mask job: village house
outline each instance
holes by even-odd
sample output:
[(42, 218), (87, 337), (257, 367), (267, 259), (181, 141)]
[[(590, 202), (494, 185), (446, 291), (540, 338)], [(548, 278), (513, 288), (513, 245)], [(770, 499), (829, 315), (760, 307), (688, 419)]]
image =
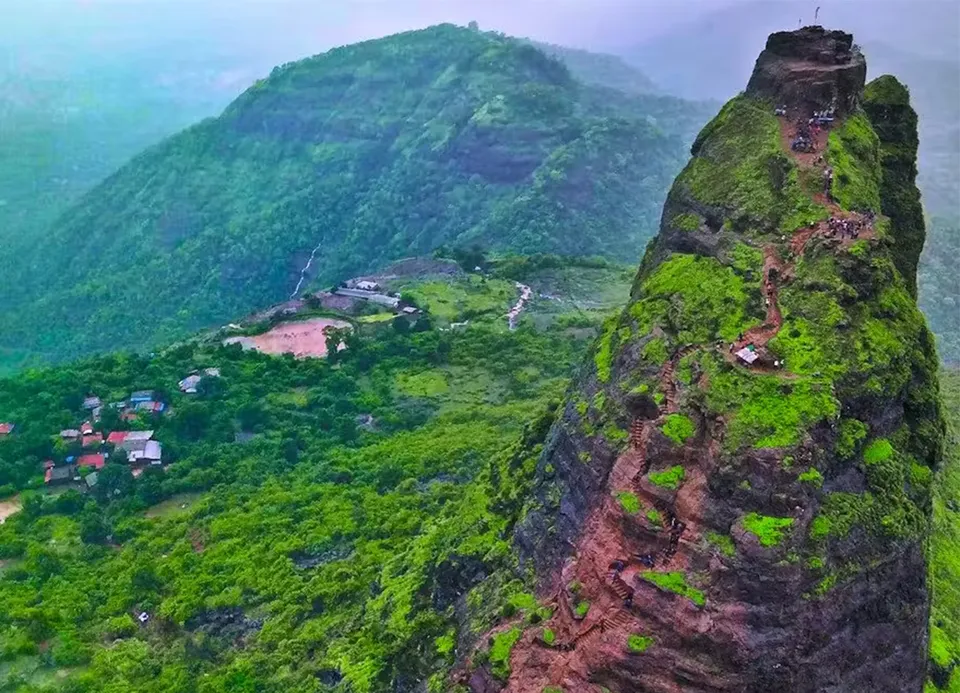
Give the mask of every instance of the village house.
[(197, 394), (197, 388), (202, 379), (202, 376), (198, 374), (192, 374), (181, 380), (178, 384), (180, 391), (186, 394)]
[(152, 401), (155, 399), (154, 392), (150, 390), (144, 390), (142, 391), (136, 391), (131, 394), (129, 401), (132, 405), (139, 404), (139, 403)]
[(196, 394), (199, 383), (206, 377), (220, 377), (220, 368), (208, 368), (200, 372), (194, 372), (189, 375), (178, 383), (179, 389), (185, 394)]
[(103, 442), (103, 437), (101, 433), (91, 433), (82, 437), (82, 447), (85, 449), (95, 448), (101, 446)]
[(72, 442), (76, 441), (80, 439), (82, 435), (81, 431), (76, 429), (67, 429), (60, 431), (59, 436), (63, 440), (68, 442)]
[(751, 365), (758, 360), (759, 356), (754, 350), (748, 347), (745, 347), (736, 352), (736, 356), (742, 361), (748, 365)]
[(82, 408), (86, 410), (94, 410), (101, 407), (102, 403), (99, 397), (95, 396), (89, 396), (83, 400)]
[(151, 440), (154, 433), (152, 430), (140, 431), (114, 432), (108, 436), (107, 441), (115, 446), (115, 450), (126, 454), (127, 461), (132, 464), (160, 464), (162, 457), (162, 447), (159, 442)]
[(11, 423), (0, 423), (0, 438), (2, 438), (12, 434), (15, 428), (15, 424)]
[(68, 483), (72, 480), (74, 473), (73, 467), (67, 466), (53, 466), (53, 462), (49, 462), (49, 466), (45, 467), (44, 482), (46, 486), (54, 486)]
[(132, 464), (143, 464), (160, 465), (162, 461), (162, 445), (157, 441), (150, 440), (144, 441), (142, 449), (134, 449), (129, 452), (128, 461)]
[(80, 456), (77, 460), (76, 465), (78, 469), (86, 467), (92, 468), (96, 470), (102, 469), (105, 463), (105, 455), (98, 453), (96, 454), (88, 454)]

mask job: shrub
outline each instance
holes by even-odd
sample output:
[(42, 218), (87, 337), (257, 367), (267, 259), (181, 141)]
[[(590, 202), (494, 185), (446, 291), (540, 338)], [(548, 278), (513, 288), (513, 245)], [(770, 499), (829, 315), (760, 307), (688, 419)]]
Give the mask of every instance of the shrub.
[(712, 532), (707, 532), (706, 537), (707, 541), (721, 552), (724, 556), (731, 557), (735, 555), (736, 551), (734, 543), (729, 536)]
[(680, 572), (674, 572), (664, 573), (651, 571), (641, 572), (641, 578), (655, 585), (662, 590), (674, 593), (684, 597), (688, 599), (696, 605), (702, 608), (705, 604), (706, 598), (703, 592), (687, 584), (684, 574)]
[(653, 472), (649, 474), (649, 480), (654, 484), (661, 487), (673, 490), (677, 490), (680, 486), (685, 476), (685, 471), (682, 466), (678, 465), (670, 468), (662, 472)]
[(503, 680), (508, 679), (511, 672), (509, 662), (513, 647), (519, 640), (522, 635), (522, 630), (519, 628), (513, 628), (509, 630), (493, 636), (493, 641), (489, 653), (489, 660), (491, 664), (491, 670), (494, 675)]
[(627, 491), (622, 491), (615, 494), (622, 508), (629, 514), (637, 514), (641, 509), (641, 505), (639, 499), (634, 493)]
[(551, 646), (555, 643), (556, 639), (556, 635), (554, 631), (547, 627), (542, 630), (542, 639), (544, 643)]
[(582, 600), (575, 606), (574, 610), (574, 614), (576, 618), (581, 619), (585, 618), (589, 611), (591, 606), (590, 601)]
[(810, 468), (810, 469), (802, 473), (798, 476), (798, 480), (802, 482), (809, 483), (820, 488), (823, 483), (823, 476), (816, 468)]
[(894, 452), (892, 444), (886, 439), (878, 439), (871, 442), (864, 451), (864, 462), (869, 465), (877, 464), (889, 460), (892, 456)]
[(630, 652), (636, 654), (640, 654), (646, 651), (655, 641), (653, 637), (636, 634), (632, 634), (628, 636), (627, 643), (627, 647)]
[(667, 418), (661, 429), (665, 435), (678, 445), (685, 443), (690, 437), (694, 435), (696, 429), (692, 420), (688, 417), (682, 414), (671, 414)]
[(791, 518), (781, 518), (761, 515), (756, 513), (751, 513), (743, 518), (743, 528), (757, 537), (761, 545), (767, 547), (778, 545), (783, 539), (784, 531), (794, 524), (795, 520)]

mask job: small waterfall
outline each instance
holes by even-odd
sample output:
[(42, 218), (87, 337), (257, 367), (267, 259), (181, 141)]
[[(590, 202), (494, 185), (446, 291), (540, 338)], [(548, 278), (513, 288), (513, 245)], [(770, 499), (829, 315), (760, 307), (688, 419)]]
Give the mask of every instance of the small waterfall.
[(306, 275), (309, 270), (316, 255), (322, 244), (322, 241), (313, 249), (307, 262), (300, 272), (300, 277), (295, 289), (290, 296), (291, 300), (296, 298), (306, 278)]

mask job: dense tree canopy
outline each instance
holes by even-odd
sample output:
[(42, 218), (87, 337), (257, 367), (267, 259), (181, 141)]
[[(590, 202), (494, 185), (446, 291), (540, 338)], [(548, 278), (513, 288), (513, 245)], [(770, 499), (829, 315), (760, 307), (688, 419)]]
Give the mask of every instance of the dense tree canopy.
[[(333, 361), (273, 357), (206, 342), (184, 344), (153, 357), (119, 354), (22, 374), (0, 382), (0, 419), (18, 422), (16, 434), (0, 441), (0, 482), (7, 490), (38, 485), (42, 459), (66, 454), (55, 446), (56, 432), (83, 420), (82, 400), (93, 392), (108, 402), (140, 389), (155, 389), (171, 406), (171, 412), (128, 424), (155, 429), (170, 464), (133, 479), (125, 465), (107, 463), (92, 493), (23, 491), (23, 509), (0, 526), (0, 690), (139, 691), (383, 691), (401, 682), (432, 678), (431, 690), (441, 691), (463, 615), (482, 628), (505, 610), (537, 610), (526, 576), (517, 568), (509, 536), (553, 409), (590, 332), (567, 330), (570, 323), (596, 327), (601, 312), (577, 310), (537, 331), (528, 317), (516, 331), (508, 331), (503, 315), (515, 298), (501, 290), (506, 281), (461, 279), (443, 289), (437, 280), (412, 284), (406, 290), (451, 319), (474, 315), (467, 330), (400, 329), (388, 322), (363, 324)], [(510, 262), (506, 273), (528, 280), (539, 271), (544, 288), (566, 268), (555, 258)], [(180, 394), (176, 382), (188, 372), (211, 367), (221, 370), (193, 395)], [(591, 261), (583, 272), (602, 272), (606, 283), (619, 276), (619, 291), (628, 285), (622, 270)]]

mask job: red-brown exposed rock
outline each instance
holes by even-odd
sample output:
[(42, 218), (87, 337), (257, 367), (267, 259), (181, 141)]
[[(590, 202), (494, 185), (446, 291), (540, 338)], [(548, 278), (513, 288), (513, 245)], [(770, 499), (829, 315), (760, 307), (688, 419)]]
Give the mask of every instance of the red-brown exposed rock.
[[(599, 354), (585, 371), (547, 441), (538, 471), (537, 501), (515, 532), (522, 557), (537, 569), (540, 602), (556, 607), (547, 622), (527, 628), (512, 652), (510, 678), (498, 683), (484, 673), (469, 680), (472, 693), (542, 693), (546, 690), (582, 693), (919, 693), (924, 679), (928, 601), (921, 536), (853, 523), (850, 529), (821, 544), (811, 530), (831, 493), (861, 503), (871, 489), (868, 470), (839, 454), (838, 421), (841, 415), (860, 422), (874, 440), (901, 432), (902, 445), (930, 466), (936, 462), (937, 406), (911, 400), (913, 388), (936, 389), (922, 363), (933, 354), (923, 325), (901, 336), (917, 345), (912, 382), (875, 397), (815, 373), (789, 370), (776, 356), (776, 341), (792, 318), (783, 296), (800, 291), (831, 292), (830, 276), (800, 286), (799, 269), (816, 259), (854, 266), (853, 239), (835, 238), (827, 221), (782, 233), (746, 228), (740, 234), (721, 208), (699, 205), (688, 190), (669, 201), (658, 239), (646, 255), (629, 306), (615, 327), (630, 335), (601, 372)], [(838, 126), (856, 112), (865, 77), (865, 62), (848, 34), (810, 27), (771, 36), (750, 81), (747, 94), (787, 108), (792, 116), (833, 108)], [(691, 255), (729, 266), (735, 249), (748, 245), (758, 259), (752, 271), (754, 318), (731, 344), (715, 335), (691, 345), (692, 326), (675, 327), (683, 296), (655, 296), (667, 306), (660, 323), (642, 327), (643, 280), (669, 259)], [(810, 421), (790, 444), (729, 444), (728, 409), (711, 407), (708, 362), (727, 377), (765, 378), (775, 390), (760, 401), (771, 410), (802, 380), (815, 390), (828, 390), (837, 408)], [(853, 270), (835, 283), (851, 282), (859, 300), (873, 299), (884, 289)], [(876, 216), (816, 198), (826, 216), (871, 223)], [(818, 157), (792, 151), (784, 136), (784, 153), (802, 173), (825, 164)], [(643, 354), (656, 339), (669, 346), (666, 360), (655, 362)], [(879, 234), (867, 223), (860, 238), (862, 248), (882, 248)], [(698, 227), (682, 229), (670, 221), (683, 213), (706, 221)], [(930, 428), (908, 439), (903, 432), (928, 415)], [(902, 512), (927, 512), (918, 492)], [(735, 355), (746, 344), (757, 350), (755, 363)], [(622, 433), (622, 444), (599, 427), (609, 421)], [(555, 636), (549, 645), (542, 636), (544, 626)], [(850, 295), (837, 297), (838, 305), (850, 305)], [(836, 329), (850, 329), (847, 313)]]
[(811, 111), (835, 106), (839, 115), (850, 113), (858, 103), (866, 77), (866, 60), (855, 45), (851, 34), (840, 31), (828, 31), (818, 25), (791, 32), (778, 32), (769, 37), (765, 50), (760, 54), (747, 88), (747, 94), (769, 99), (774, 104)]

